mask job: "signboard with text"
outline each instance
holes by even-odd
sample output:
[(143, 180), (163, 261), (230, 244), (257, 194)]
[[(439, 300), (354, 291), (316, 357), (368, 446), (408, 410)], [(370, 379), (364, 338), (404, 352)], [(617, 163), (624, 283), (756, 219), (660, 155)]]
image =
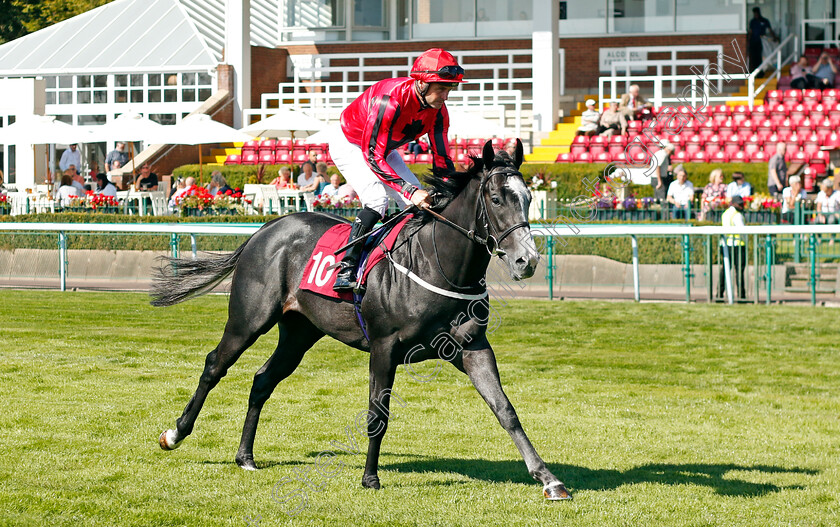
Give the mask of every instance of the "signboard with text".
[[(628, 58), (627, 48), (599, 48), (599, 69), (601, 73), (611, 73), (611, 64), (615, 61), (622, 61), (629, 60), (634, 61), (643, 60), (647, 60), (647, 52), (639, 51), (633, 51)], [(630, 72), (646, 72), (647, 68), (643, 66), (632, 66)], [(626, 71), (624, 67), (617, 67), (617, 74)]]

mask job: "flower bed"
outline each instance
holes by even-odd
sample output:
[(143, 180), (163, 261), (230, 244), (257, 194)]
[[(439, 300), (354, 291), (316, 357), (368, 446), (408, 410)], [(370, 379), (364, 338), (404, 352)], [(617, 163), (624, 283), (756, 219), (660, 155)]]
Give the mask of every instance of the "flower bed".
[(234, 215), (244, 213), (244, 205), (252, 202), (244, 198), (242, 192), (239, 188), (220, 193), (213, 196), (206, 188), (199, 186), (193, 186), (186, 193), (175, 200), (175, 204), (178, 208), (181, 216), (194, 217), (205, 216)]
[(116, 214), (122, 212), (118, 200), (114, 197), (88, 192), (85, 196), (71, 199), (69, 205), (62, 207), (62, 211), (67, 212), (98, 213), (109, 214)]
[(5, 194), (0, 194), (0, 215), (6, 215), (10, 214), (11, 210), (11, 205), (8, 201), (8, 196)]
[(348, 197), (326, 196), (321, 195), (313, 201), (313, 207), (315, 211), (325, 212), (348, 218), (356, 217), (361, 210), (362, 206), (360, 200), (357, 198), (352, 199)]

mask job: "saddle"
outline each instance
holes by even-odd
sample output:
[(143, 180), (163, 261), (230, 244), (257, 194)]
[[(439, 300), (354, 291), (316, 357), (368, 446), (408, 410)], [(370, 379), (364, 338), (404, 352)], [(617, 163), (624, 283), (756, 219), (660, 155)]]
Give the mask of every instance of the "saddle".
[[(346, 292), (339, 293), (332, 290), (337, 269), (336, 264), (341, 261), (344, 252), (334, 255), (335, 251), (346, 244), (351, 227), (350, 223), (340, 223), (327, 230), (318, 241), (309, 258), (305, 267), (299, 288), (326, 297), (349, 302), (354, 302), (354, 293)], [(409, 214), (400, 221), (391, 227), (375, 229), (365, 242), (356, 272), (360, 282), (364, 285), (371, 270), (386, 257), (386, 252), (392, 249), (399, 234), (407, 222), (413, 215)]]

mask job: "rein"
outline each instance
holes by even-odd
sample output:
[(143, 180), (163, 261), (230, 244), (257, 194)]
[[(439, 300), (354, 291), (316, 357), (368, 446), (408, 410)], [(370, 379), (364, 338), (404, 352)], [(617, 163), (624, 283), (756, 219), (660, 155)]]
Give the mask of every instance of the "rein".
[(498, 236), (494, 236), (491, 232), (491, 227), (485, 199), (483, 195), (483, 189), (488, 180), (495, 175), (500, 174), (507, 176), (520, 175), (519, 171), (509, 170), (495, 172), (491, 171), (488, 175), (481, 180), (478, 193), (479, 197), (479, 206), (476, 215), (476, 225), (480, 224), (480, 218), (483, 219), (483, 229), (486, 235), (485, 237), (479, 236), (475, 230), (468, 230), (446, 218), (442, 215), (430, 209), (424, 209), (430, 214), (439, 221), (446, 224), (462, 234), (470, 240), (486, 247), (491, 256), (503, 256), (507, 253), (499, 248), (499, 244), (516, 229), (530, 226), (527, 220), (513, 225), (504, 231)]

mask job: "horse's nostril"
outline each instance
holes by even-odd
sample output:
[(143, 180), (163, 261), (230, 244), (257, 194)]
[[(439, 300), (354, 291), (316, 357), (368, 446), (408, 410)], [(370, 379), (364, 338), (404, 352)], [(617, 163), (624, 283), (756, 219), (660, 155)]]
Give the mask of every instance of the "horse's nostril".
[(526, 264), (526, 260), (524, 257), (520, 257), (516, 259), (516, 264), (520, 265), (524, 265)]

